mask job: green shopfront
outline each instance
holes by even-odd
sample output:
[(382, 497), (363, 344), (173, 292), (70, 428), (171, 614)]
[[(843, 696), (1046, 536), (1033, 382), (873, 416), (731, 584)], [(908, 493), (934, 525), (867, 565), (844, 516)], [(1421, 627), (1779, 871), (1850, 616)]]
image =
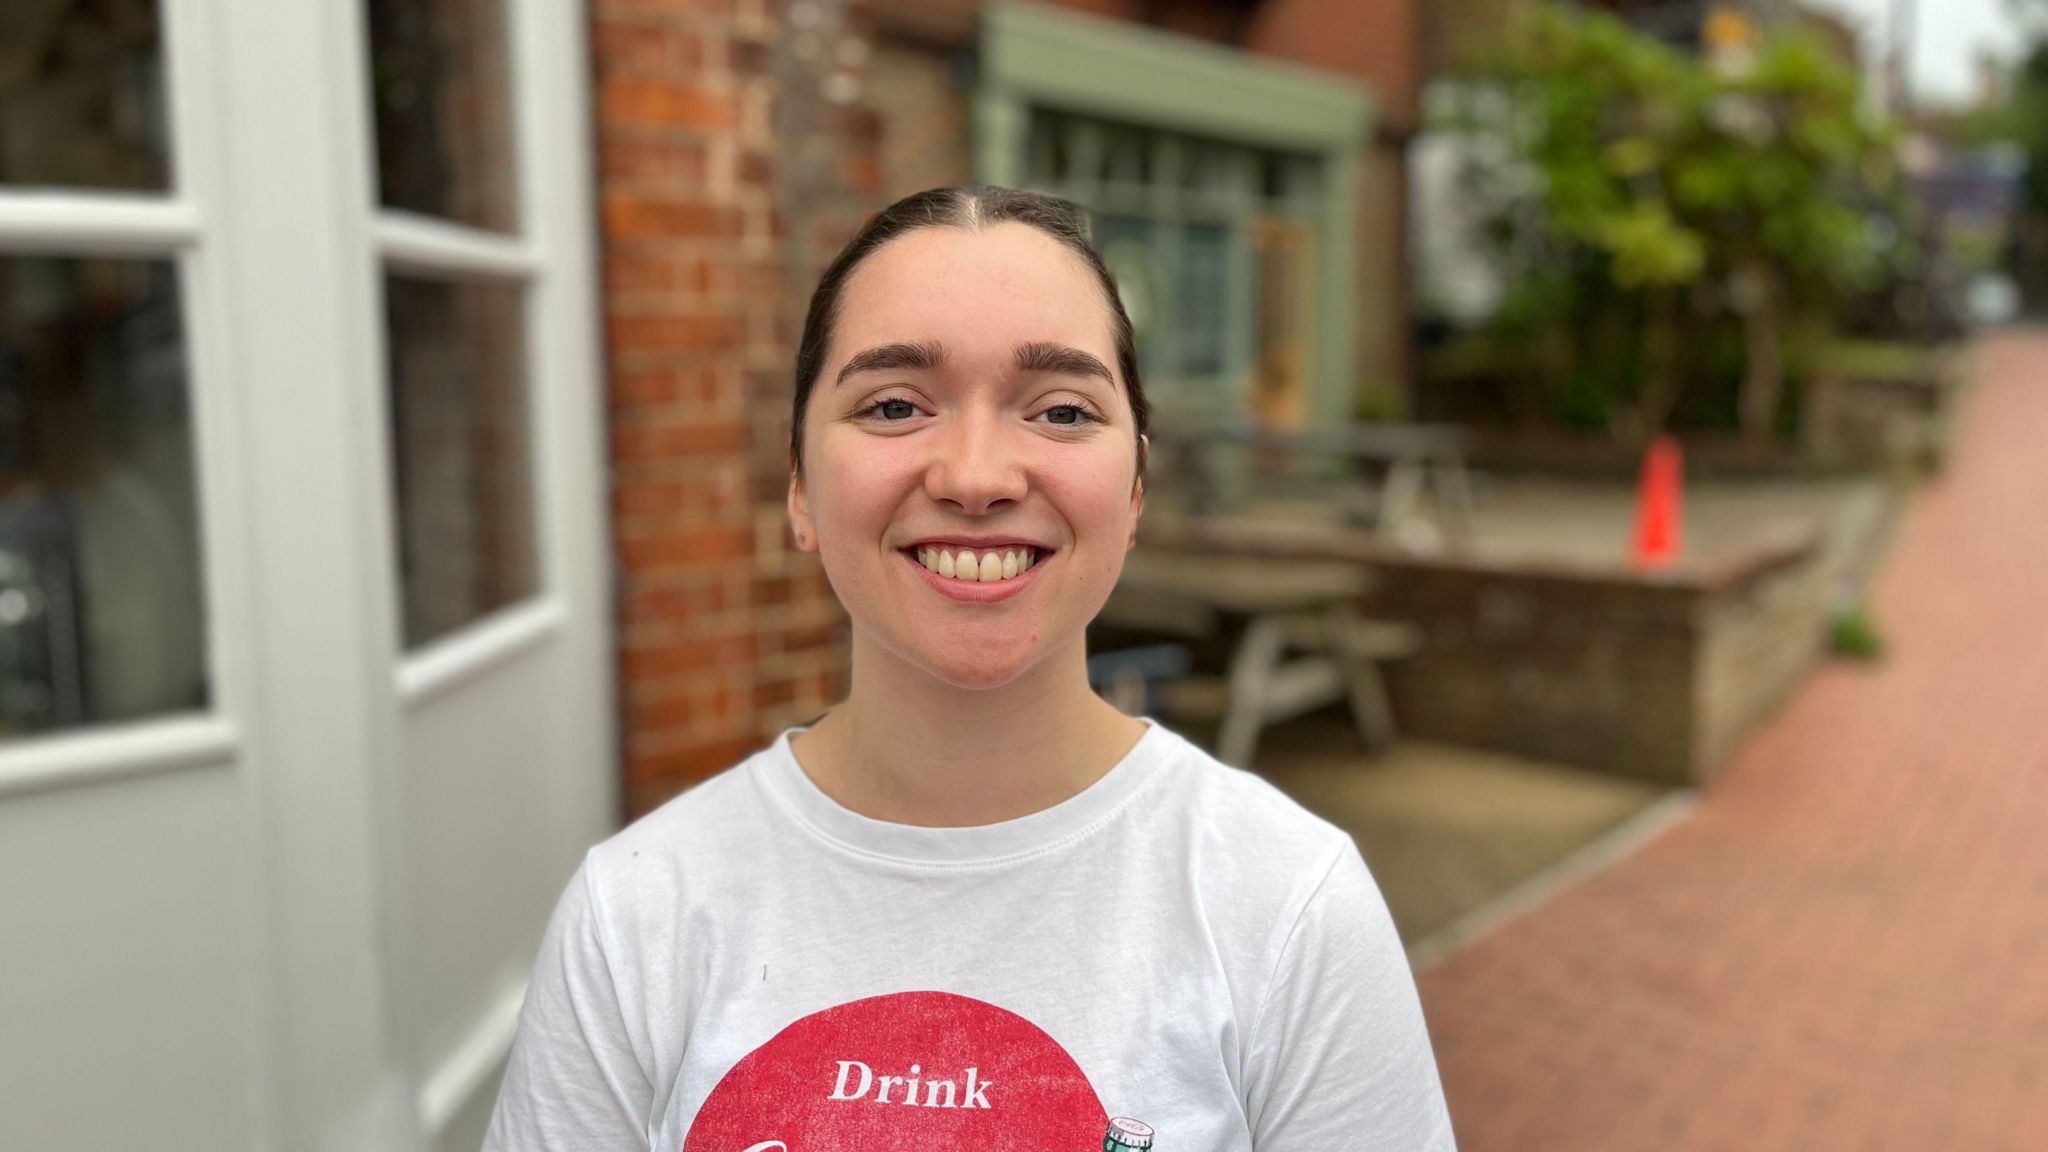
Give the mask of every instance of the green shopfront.
[(1281, 426), (1348, 420), (1356, 381), (1357, 269), (1354, 260), (1360, 164), (1371, 139), (1371, 106), (1362, 89), (1335, 77), (1235, 50), (1098, 19), (1024, 6), (999, 6), (984, 13), (974, 116), (974, 163), (977, 179), (1056, 192), (1090, 209), (1098, 242), (1132, 313), (1147, 390), (1163, 419), (1192, 422), (1249, 414)]

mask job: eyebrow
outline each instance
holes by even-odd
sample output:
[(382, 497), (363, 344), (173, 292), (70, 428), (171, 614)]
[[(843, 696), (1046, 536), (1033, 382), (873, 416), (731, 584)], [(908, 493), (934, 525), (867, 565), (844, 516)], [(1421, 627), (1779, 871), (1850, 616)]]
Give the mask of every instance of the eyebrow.
[(867, 349), (852, 356), (841, 369), (835, 381), (835, 385), (858, 373), (870, 371), (903, 370), (932, 371), (943, 367), (945, 356), (943, 346), (936, 341), (891, 343)]
[(1078, 376), (1095, 376), (1112, 385), (1116, 382), (1108, 367), (1095, 356), (1071, 347), (1045, 342), (1031, 342), (1018, 347), (1016, 354), (1016, 369), (1020, 372), (1042, 372)]
[[(946, 359), (943, 346), (936, 341), (890, 343), (867, 349), (850, 357), (837, 375), (835, 385), (860, 372), (897, 370), (934, 371), (943, 367)], [(1114, 375), (1099, 358), (1078, 349), (1050, 342), (1034, 341), (1018, 346), (1015, 355), (1015, 369), (1019, 372), (1042, 372), (1069, 375), (1098, 377), (1107, 383), (1114, 384)]]

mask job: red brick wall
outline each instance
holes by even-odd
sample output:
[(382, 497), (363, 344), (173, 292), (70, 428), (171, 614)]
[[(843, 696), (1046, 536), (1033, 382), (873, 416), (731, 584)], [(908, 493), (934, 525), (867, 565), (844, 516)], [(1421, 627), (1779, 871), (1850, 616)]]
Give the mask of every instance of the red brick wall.
[(856, 76), (865, 43), (833, 3), (810, 3), (811, 33), (800, 44), (766, 0), (593, 0), (591, 8), (617, 582), (617, 616), (627, 815), (635, 815), (761, 746), (784, 726), (811, 718), (840, 695), (845, 657), (832, 636), (842, 619), (818, 564), (790, 548), (782, 514), (793, 350), (806, 295), (818, 271), (872, 201), (872, 177), (859, 160), (874, 132), (859, 110), (832, 102), (836, 75)]
[(1384, 131), (1404, 137), (1414, 126), (1422, 71), (1422, 31), (1421, 0), (1266, 0), (1254, 12), (1243, 44), (1248, 50), (1350, 75), (1364, 83), (1375, 101)]

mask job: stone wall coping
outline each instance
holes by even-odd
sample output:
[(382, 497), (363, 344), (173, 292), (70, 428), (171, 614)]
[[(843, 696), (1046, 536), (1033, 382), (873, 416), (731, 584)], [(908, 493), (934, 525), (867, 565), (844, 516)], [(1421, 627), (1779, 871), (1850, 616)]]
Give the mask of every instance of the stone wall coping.
[(1610, 586), (1640, 593), (1712, 597), (1761, 580), (1811, 558), (1822, 546), (1823, 534), (1818, 523), (1810, 522), (1761, 531), (1752, 539), (1706, 563), (1658, 572), (1637, 571), (1625, 565), (1502, 553), (1480, 554), (1463, 550), (1419, 551), (1367, 535), (1288, 526), (1172, 522), (1140, 526), (1140, 544), (1164, 550), (1191, 550), (1285, 558), (1353, 560), (1386, 569), (1453, 570), (1556, 583)]

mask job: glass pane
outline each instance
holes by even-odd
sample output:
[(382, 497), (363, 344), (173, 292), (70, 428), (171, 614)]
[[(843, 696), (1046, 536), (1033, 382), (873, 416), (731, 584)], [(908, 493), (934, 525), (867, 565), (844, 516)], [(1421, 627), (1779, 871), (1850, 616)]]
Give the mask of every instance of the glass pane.
[(171, 261), (0, 257), (0, 738), (207, 707), (210, 699), (192, 436), (179, 292)]
[(1114, 279), (1132, 325), (1143, 371), (1151, 367), (1151, 347), (1161, 306), (1162, 285), (1157, 251), (1153, 242), (1151, 222), (1141, 218), (1098, 213), (1091, 218), (1091, 238)]
[(537, 582), (523, 346), (523, 290), (515, 285), (451, 282), (393, 273), (385, 279), (394, 479), (405, 645), (414, 647), (536, 592)]
[(1144, 186), (1150, 181), (1152, 165), (1152, 142), (1149, 134), (1133, 128), (1114, 126), (1104, 132), (1105, 146), (1105, 178), (1111, 182), (1132, 186)]
[(1186, 188), (1199, 192), (1214, 192), (1223, 189), (1227, 174), (1226, 162), (1230, 152), (1223, 147), (1204, 141), (1192, 141), (1187, 145), (1180, 175), (1181, 181)]
[(501, 0), (367, 0), (381, 204), (386, 207), (432, 215), (481, 228), (507, 232), (517, 230), (517, 214), (506, 20)]
[(169, 150), (162, 51), (156, 0), (0, 0), (0, 185), (36, 185), (128, 190), (166, 190), (169, 184)]
[(1209, 376), (1224, 371), (1224, 341), (1231, 318), (1228, 312), (1229, 230), (1221, 225), (1189, 225), (1184, 233), (1180, 257), (1180, 274), (1175, 313), (1179, 328), (1177, 343), (1181, 359), (1180, 370), (1186, 374)]
[(1034, 110), (1030, 117), (1027, 135), (1026, 162), (1026, 184), (1033, 187), (1046, 188), (1057, 188), (1067, 175), (1061, 126), (1054, 117), (1042, 110)]

